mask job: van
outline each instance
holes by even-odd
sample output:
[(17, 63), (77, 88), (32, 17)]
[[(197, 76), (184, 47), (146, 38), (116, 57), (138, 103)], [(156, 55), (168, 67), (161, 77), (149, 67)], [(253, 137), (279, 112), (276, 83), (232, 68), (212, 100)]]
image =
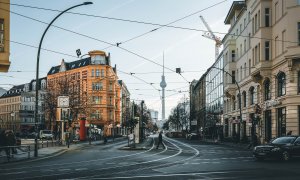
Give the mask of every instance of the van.
[(40, 130), (39, 137), (41, 139), (53, 139), (53, 134), (51, 130)]

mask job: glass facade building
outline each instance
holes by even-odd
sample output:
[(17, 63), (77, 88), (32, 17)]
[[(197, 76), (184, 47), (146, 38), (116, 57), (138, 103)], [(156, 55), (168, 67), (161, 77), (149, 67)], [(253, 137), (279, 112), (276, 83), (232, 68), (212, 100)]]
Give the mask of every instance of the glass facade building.
[(223, 56), (221, 53), (220, 55), (216, 61), (209, 69), (207, 72), (206, 79), (206, 120), (205, 124), (206, 130), (206, 134), (208, 134), (213, 137), (218, 135), (219, 134), (217, 133), (222, 131), (221, 125), (222, 120), (223, 108), (224, 100), (223, 102), (224, 95), (223, 97), (224, 92), (223, 75), (224, 74), (222, 70), (223, 68)]

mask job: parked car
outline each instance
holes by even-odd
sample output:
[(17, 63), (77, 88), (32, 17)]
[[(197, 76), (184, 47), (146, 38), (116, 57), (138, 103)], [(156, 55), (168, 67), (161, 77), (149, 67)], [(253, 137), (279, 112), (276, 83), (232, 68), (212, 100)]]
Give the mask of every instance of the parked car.
[(195, 140), (199, 139), (199, 135), (195, 133), (188, 133), (190, 134), (186, 134), (186, 139), (189, 140)]
[(54, 136), (51, 130), (40, 130), (39, 138), (42, 139), (53, 139)]
[(269, 144), (256, 146), (253, 151), (253, 153), (254, 157), (258, 160), (263, 160), (267, 158), (274, 158), (281, 159), (285, 161), (289, 160), (293, 157), (300, 157), (300, 136), (286, 136), (282, 137), (279, 137), (271, 141)]

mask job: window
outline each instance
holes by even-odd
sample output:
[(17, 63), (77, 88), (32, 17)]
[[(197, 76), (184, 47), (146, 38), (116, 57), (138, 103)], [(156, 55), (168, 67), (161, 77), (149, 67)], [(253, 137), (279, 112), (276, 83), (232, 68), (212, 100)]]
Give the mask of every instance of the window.
[(260, 19), (261, 15), (260, 14), (260, 9), (258, 12), (258, 23), (257, 21), (258, 25), (257, 23), (257, 29), (261, 28), (260, 27)]
[[(298, 94), (300, 94), (300, 71), (298, 71)], [(299, 130), (300, 130), (300, 129), (299, 128)]]
[(91, 74), (92, 77), (94, 77), (94, 69), (92, 69)]
[(4, 19), (0, 19), (0, 52), (3, 52), (4, 50)]
[(286, 30), (282, 31), (282, 47), (281, 45), (282, 49), (282, 54), (285, 50), (286, 41), (285, 43), (286, 40), (286, 31), (284, 31)]
[(102, 82), (95, 82), (97, 83), (92, 83), (92, 90), (103, 90), (103, 87)]
[(111, 81), (109, 84), (109, 91), (112, 91), (113, 90), (113, 86)]
[(251, 70), (251, 59), (249, 59), (248, 66), (249, 66), (248, 69), (248, 73), (250, 76)]
[(278, 126), (278, 130), (277, 133), (279, 137), (287, 135), (286, 134), (286, 108), (284, 107), (282, 108), (278, 108), (277, 111)]
[(232, 71), (232, 84), (236, 83), (235, 82), (235, 71)]
[(104, 69), (101, 69), (101, 77), (105, 77), (105, 73)]
[[(235, 60), (235, 50), (232, 50), (231, 55), (232, 62), (236, 61)], [(299, 32), (299, 37), (300, 37), (300, 30)], [(300, 38), (299, 38), (299, 42), (300, 42)], [(300, 27), (300, 26), (299, 25), (299, 27)], [(300, 44), (299, 43), (299, 45), (300, 45)]]
[(278, 2), (276, 2), (275, 5), (275, 22), (278, 20), (279, 16), (279, 11)]
[(254, 87), (250, 87), (249, 92), (249, 99), (250, 97), (249, 101), (250, 105), (253, 105), (254, 103)]
[(240, 80), (244, 79), (243, 78), (243, 76), (241, 75), (243, 75), (242, 71), (243, 72), (242, 66), (240, 66)]
[(298, 44), (300, 47), (300, 22), (298, 22)]
[(265, 41), (265, 60), (270, 60), (270, 41)]
[(244, 41), (244, 53), (246, 53), (246, 38)]
[(245, 90), (242, 94), (243, 98), (243, 107), (246, 107), (247, 103), (246, 105), (246, 94)]
[(99, 77), (100, 75), (100, 70), (98, 69), (96, 69), (96, 77)]
[(269, 8), (265, 8), (265, 26), (268, 27), (270, 26), (270, 9)]
[(279, 42), (278, 37), (279, 36), (275, 37), (275, 56), (278, 56), (279, 54)]
[(286, 83), (285, 74), (282, 72), (280, 72), (277, 77), (278, 83), (278, 97), (281, 96), (285, 95), (286, 91)]
[(251, 15), (249, 10), (248, 15), (248, 21), (249, 23), (251, 19)]
[(246, 79), (246, 77), (247, 73), (246, 75), (247, 68), (246, 67), (246, 63), (244, 63), (244, 70), (243, 68), (244, 72), (244, 76)]
[(112, 97), (110, 95), (109, 100), (109, 105), (112, 105)]
[(270, 84), (270, 80), (268, 78), (264, 83), (264, 100), (270, 100), (271, 98), (271, 93), (270, 86), (271, 88)]

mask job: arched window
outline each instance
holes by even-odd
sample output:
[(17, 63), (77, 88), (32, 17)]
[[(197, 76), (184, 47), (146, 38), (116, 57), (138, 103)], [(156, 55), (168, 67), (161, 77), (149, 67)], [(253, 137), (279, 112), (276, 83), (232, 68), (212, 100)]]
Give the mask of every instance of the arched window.
[(271, 92), (270, 85), (270, 81), (268, 78), (266, 81), (265, 79), (264, 86), (264, 100), (270, 100), (271, 98)]
[(242, 94), (243, 102), (243, 107), (246, 107), (246, 92), (244, 90)]
[(277, 91), (278, 89), (278, 97), (281, 96), (285, 95), (286, 93), (286, 82), (285, 73), (281, 72), (277, 75), (278, 84), (277, 88), (278, 87)]
[(250, 87), (249, 92), (249, 101), (250, 105), (253, 105), (254, 103), (254, 87), (252, 87), (254, 86)]

